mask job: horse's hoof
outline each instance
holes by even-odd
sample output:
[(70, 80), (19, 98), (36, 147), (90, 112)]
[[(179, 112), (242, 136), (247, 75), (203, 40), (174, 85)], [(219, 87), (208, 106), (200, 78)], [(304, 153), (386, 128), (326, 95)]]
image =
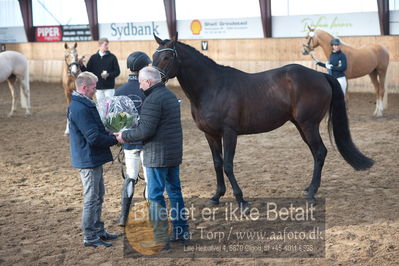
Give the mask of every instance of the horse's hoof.
[(308, 197), (306, 198), (309, 204), (317, 205), (316, 204), (316, 199), (313, 195), (312, 197)]
[(310, 198), (314, 197), (315, 193), (316, 194), (318, 190), (318, 188), (313, 187), (315, 186), (310, 185), (310, 186), (306, 188), (303, 192), (303, 193), (306, 198)]
[(211, 206), (215, 206), (219, 205), (219, 199), (212, 198), (208, 200), (208, 204), (213, 205)]
[(249, 203), (247, 201), (243, 200), (242, 202), (239, 202), (239, 207), (242, 213), (248, 213), (251, 207)]
[(375, 117), (382, 117), (383, 116), (383, 112), (380, 110), (375, 110), (373, 114)]

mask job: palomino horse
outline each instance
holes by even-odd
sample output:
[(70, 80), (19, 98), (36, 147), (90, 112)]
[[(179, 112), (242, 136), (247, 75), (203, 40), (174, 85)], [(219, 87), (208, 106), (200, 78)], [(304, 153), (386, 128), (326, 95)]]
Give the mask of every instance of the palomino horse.
[(8, 116), (12, 116), (16, 109), (16, 101), (15, 88), (19, 86), (20, 91), (21, 107), (26, 109), (26, 115), (31, 115), (30, 95), (29, 72), (29, 68), (28, 61), (26, 57), (20, 53), (13, 51), (5, 51), (0, 53), (0, 83), (7, 80), (10, 88), (12, 99), (12, 103), (11, 110)]
[(74, 45), (74, 46), (70, 48), (66, 42), (64, 46), (65, 48), (65, 58), (63, 68), (63, 76), (62, 81), (64, 89), (64, 91), (67, 101), (68, 105), (71, 101), (71, 94), (72, 92), (75, 88), (75, 82), (76, 78), (80, 72), (80, 67), (78, 61), (78, 53), (76, 49), (77, 45), (76, 41)]
[(165, 79), (176, 77), (190, 102), (193, 119), (200, 130), (204, 132), (212, 153), (216, 173), (217, 185), (216, 194), (211, 198), (210, 202), (218, 205), (220, 197), (224, 195), (226, 190), (223, 172), (227, 175), (238, 203), (242, 206), (248, 205), (236, 180), (233, 170), (233, 163), (238, 135), (253, 134), (271, 131), (290, 121), (296, 126), (302, 137), (310, 149), (314, 159), (314, 168), (312, 181), (305, 191), (306, 196), (313, 201), (320, 184), (321, 172), (327, 152), (319, 133), (319, 124), (329, 109), (329, 119), (338, 149), (345, 160), (356, 170), (363, 170), (369, 168), (373, 165), (373, 161), (362, 154), (356, 147), (351, 138), (343, 93), (337, 80), (331, 76), (297, 64), (293, 64), (267, 71), (253, 74), (246, 73), (231, 67), (219, 65), (190, 46), (177, 41), (177, 37), (171, 40), (162, 40), (154, 36), (159, 46), (153, 56), (153, 65), (163, 73)]
[[(341, 49), (347, 58), (347, 69), (345, 72), (347, 79), (352, 79), (364, 76), (369, 75), (374, 86), (376, 94), (376, 108), (374, 112), (374, 116), (382, 116), (384, 108), (385, 81), (389, 60), (389, 53), (385, 48), (378, 44), (371, 45), (366, 47), (356, 48), (342, 42)], [(330, 43), (334, 36), (320, 29), (314, 29), (308, 26), (309, 31), (306, 37), (308, 43), (303, 45), (302, 54), (307, 55), (317, 47), (319, 46), (322, 48), (326, 58), (329, 58), (331, 51), (331, 47)]]
[[(73, 47), (69, 47), (67, 43), (66, 42), (64, 46), (65, 50), (65, 57), (63, 67), (63, 73), (62, 82), (64, 89), (64, 91), (68, 106), (71, 101), (71, 95), (73, 90), (75, 90), (75, 81), (80, 72), (80, 67), (78, 61), (78, 53), (76, 49), (77, 45), (76, 41)], [(64, 133), (65, 135), (69, 134), (69, 132), (68, 119), (67, 122), (66, 128)]]

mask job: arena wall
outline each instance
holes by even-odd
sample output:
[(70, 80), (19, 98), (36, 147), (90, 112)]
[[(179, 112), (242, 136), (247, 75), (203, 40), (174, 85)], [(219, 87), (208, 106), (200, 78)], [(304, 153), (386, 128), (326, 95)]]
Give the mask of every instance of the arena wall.
[[(305, 38), (272, 38), (268, 39), (249, 39), (227, 40), (208, 40), (208, 51), (201, 51), (201, 40), (181, 40), (194, 47), (220, 64), (234, 67), (247, 72), (258, 72), (292, 63), (298, 63), (309, 67), (315, 68), (309, 56), (302, 55), (300, 51), (305, 42)], [(61, 82), (64, 53), (64, 43), (58, 42), (37, 42), (35, 43), (27, 43), (7, 44), (7, 50), (16, 50), (27, 56), (30, 62), (31, 81)], [(378, 43), (387, 48), (390, 53), (390, 62), (386, 85), (390, 93), (399, 93), (399, 36), (379, 36), (377, 37), (342, 37), (343, 41), (355, 47), (360, 47), (370, 44)], [(116, 83), (120, 84), (126, 81), (128, 73), (126, 66), (126, 58), (131, 52), (139, 50), (147, 53), (151, 56), (154, 51), (158, 46), (155, 41), (116, 41), (110, 43), (110, 50), (118, 57), (121, 71)], [(368, 76), (349, 81), (349, 91), (372, 92), (373, 87)], [(97, 49), (97, 42), (78, 42), (78, 48), (79, 55), (86, 55), (87, 60)], [(326, 60), (320, 48), (315, 51), (315, 56), (321, 60)], [(176, 80), (171, 80), (169, 85), (178, 85)], [(319, 71), (326, 71), (322, 67)]]

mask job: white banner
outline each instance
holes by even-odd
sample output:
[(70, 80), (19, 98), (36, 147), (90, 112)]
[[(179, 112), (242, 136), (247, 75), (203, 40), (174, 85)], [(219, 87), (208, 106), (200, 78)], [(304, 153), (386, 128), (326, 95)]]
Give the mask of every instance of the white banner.
[(162, 39), (169, 38), (168, 31), (166, 21), (150, 21), (148, 22), (135, 22), (117, 23), (113, 23), (99, 24), (99, 38), (106, 37), (110, 40), (118, 41), (131, 40), (154, 40), (153, 33)]
[(399, 10), (392, 10), (394, 11), (390, 11), (390, 34), (393, 35), (399, 35)]
[(367, 12), (363, 13), (350, 13), (334, 14), (312, 15), (290, 16), (272, 16), (272, 27), (273, 37), (302, 37), (306, 35), (307, 31), (307, 25), (325, 30), (331, 34), (338, 36), (369, 36), (380, 35), (378, 12)]
[(240, 18), (222, 19), (180, 20), (177, 21), (177, 28), (179, 39), (230, 39), (253, 38), (263, 38), (263, 31), (260, 17), (253, 17), (249, 18)]
[(19, 27), (0, 27), (0, 43), (16, 43), (27, 42), (27, 39), (24, 28), (23, 26)]

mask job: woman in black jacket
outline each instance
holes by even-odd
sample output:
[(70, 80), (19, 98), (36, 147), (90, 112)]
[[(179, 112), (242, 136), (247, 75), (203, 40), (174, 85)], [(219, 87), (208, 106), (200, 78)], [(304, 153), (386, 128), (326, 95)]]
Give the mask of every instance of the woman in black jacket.
[(325, 63), (323, 63), (318, 60), (314, 58), (313, 59), (317, 65), (328, 69), (328, 74), (329, 74), (335, 77), (339, 82), (343, 91), (344, 96), (347, 88), (347, 80), (345, 74), (345, 72), (347, 68), (347, 61), (346, 56), (341, 50), (341, 46), (340, 48), (341, 43), (339, 39), (335, 38), (331, 40), (332, 52), (329, 59), (330, 60)]
[[(142, 141), (138, 141), (130, 144), (124, 144), (123, 147), (125, 156), (126, 176), (122, 187), (121, 214), (118, 223), (121, 226), (125, 226), (129, 213), (131, 203), (134, 192), (134, 186), (136, 182), (141, 164), (141, 160), (143, 147)], [(140, 87), (138, 79), (138, 74), (141, 69), (149, 65), (151, 62), (150, 58), (144, 52), (138, 51), (129, 55), (127, 59), (127, 67), (131, 72), (129, 75), (128, 82), (115, 90), (115, 96), (128, 96), (134, 103), (139, 115), (141, 112), (141, 108), (145, 98), (144, 94)], [(143, 172), (145, 173), (145, 168)]]

